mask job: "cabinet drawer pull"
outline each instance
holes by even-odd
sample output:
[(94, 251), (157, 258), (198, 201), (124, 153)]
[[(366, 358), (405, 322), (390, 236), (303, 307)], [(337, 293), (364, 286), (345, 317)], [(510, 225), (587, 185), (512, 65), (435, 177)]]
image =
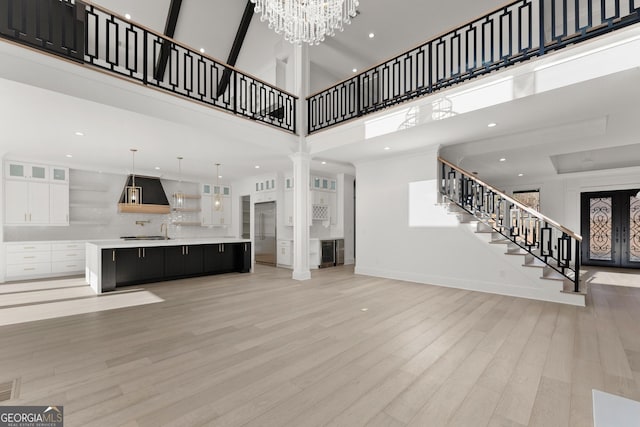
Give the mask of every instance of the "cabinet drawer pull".
[(67, 268), (76, 267), (76, 265), (74, 264), (70, 265), (66, 265)]
[(35, 258), (35, 256), (24, 256), (23, 259), (31, 259)]
[(33, 246), (24, 246), (23, 249), (35, 249), (35, 247)]
[(112, 250), (112, 261), (115, 262), (115, 257), (116, 251), (114, 250)]
[(31, 267), (33, 268), (24, 268), (24, 271), (28, 271), (35, 270), (35, 268)]
[(74, 257), (78, 255), (76, 254), (67, 254), (66, 256), (70, 257)]

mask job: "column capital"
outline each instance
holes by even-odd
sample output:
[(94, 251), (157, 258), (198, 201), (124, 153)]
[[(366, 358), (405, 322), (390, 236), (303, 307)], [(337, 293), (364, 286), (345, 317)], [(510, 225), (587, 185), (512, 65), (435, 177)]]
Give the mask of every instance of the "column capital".
[(310, 162), (312, 157), (310, 153), (303, 151), (297, 151), (297, 152), (290, 154), (289, 157), (294, 163), (297, 162)]

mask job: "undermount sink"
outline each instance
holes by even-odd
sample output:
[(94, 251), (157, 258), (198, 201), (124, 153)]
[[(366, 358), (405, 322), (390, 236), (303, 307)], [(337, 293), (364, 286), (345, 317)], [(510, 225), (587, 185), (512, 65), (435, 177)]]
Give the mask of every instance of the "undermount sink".
[(171, 238), (160, 235), (156, 235), (158, 236), (121, 236), (121, 239), (128, 240), (171, 240), (169, 239)]

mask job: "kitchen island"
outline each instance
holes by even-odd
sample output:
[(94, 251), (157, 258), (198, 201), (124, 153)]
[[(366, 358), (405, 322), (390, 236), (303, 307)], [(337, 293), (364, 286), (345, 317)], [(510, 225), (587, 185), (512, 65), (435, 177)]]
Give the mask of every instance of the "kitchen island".
[(251, 268), (251, 241), (245, 239), (223, 238), (189, 238), (190, 239), (144, 240), (103, 240), (86, 243), (86, 262), (85, 273), (86, 281), (97, 294), (113, 290), (118, 286), (122, 286), (232, 272), (249, 272)]

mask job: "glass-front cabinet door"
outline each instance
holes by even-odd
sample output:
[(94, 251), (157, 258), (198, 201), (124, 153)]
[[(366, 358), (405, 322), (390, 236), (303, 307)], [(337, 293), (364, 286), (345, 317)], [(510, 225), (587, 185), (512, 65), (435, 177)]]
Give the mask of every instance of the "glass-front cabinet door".
[(581, 231), (583, 238), (582, 247), (582, 263), (586, 265), (594, 265), (618, 267), (640, 268), (640, 199), (636, 197), (638, 189), (605, 192), (581, 193)]

